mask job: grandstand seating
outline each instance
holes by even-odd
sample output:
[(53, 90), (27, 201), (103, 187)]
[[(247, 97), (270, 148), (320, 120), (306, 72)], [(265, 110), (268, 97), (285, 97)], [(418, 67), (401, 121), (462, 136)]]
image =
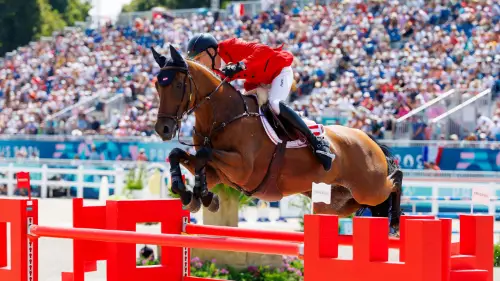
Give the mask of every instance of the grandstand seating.
[[(148, 49), (152, 45), (166, 52), (168, 44), (173, 44), (185, 50), (188, 39), (196, 32), (209, 31), (222, 40), (235, 35), (247, 40), (254, 40), (273, 46), (283, 43), (296, 57), (293, 67), (299, 90), (291, 94), (290, 103), (305, 115), (329, 123), (340, 123), (359, 128), (383, 139), (394, 138), (395, 120), (451, 89), (473, 96), (499, 83), (500, 49), (498, 42), (500, 7), (498, 3), (489, 0), (434, 3), (411, 0), (403, 1), (334, 2), (328, 5), (287, 6), (273, 7), (254, 15), (220, 17), (216, 22), (210, 13), (172, 19), (158, 17), (151, 19), (138, 19), (131, 24), (123, 26), (107, 25), (97, 29), (68, 28), (47, 40), (42, 40), (19, 48), (5, 57), (0, 65), (0, 134), (69, 134), (76, 135), (101, 134), (119, 137), (135, 135), (152, 136), (157, 101), (153, 81), (158, 70)], [(490, 113), (477, 119), (479, 130), (457, 136), (481, 139), (496, 139), (500, 132), (500, 111), (494, 108)], [(431, 135), (426, 119), (414, 124), (408, 137), (417, 140), (428, 139)], [(184, 129), (182, 135), (189, 136), (191, 131)], [(496, 99), (497, 91), (492, 91), (491, 98)]]

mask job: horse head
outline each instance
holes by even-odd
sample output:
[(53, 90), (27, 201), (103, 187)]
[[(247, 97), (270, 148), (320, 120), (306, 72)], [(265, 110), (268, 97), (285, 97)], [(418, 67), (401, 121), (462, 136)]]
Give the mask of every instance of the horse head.
[[(193, 112), (197, 107), (198, 91), (197, 84), (194, 80), (194, 76), (190, 72), (190, 65), (192, 62), (185, 60), (175, 48), (170, 45), (170, 58), (168, 59), (164, 56), (160, 54), (153, 48), (151, 48), (153, 56), (160, 69), (155, 86), (159, 95), (159, 104), (157, 121), (155, 125), (155, 130), (161, 138), (165, 141), (171, 140), (180, 128), (181, 122), (184, 116)], [(200, 86), (203, 84), (199, 82)]]
[[(225, 94), (215, 95), (218, 92), (228, 90), (237, 93), (237, 91), (208, 68), (197, 62), (190, 60), (185, 60), (175, 48), (170, 45), (170, 58), (168, 59), (164, 56), (157, 53), (155, 49), (151, 48), (155, 60), (161, 69), (157, 76), (157, 81), (155, 86), (159, 94), (159, 105), (157, 121), (155, 126), (155, 130), (161, 138), (165, 141), (171, 140), (180, 128), (181, 122), (184, 116), (195, 113), (197, 118), (201, 120), (202, 126), (212, 126), (215, 117), (214, 104), (210, 104), (217, 100), (223, 103), (218, 105), (221, 108), (225, 108), (224, 112), (228, 111), (228, 104), (235, 104), (228, 99), (240, 98), (240, 94), (236, 95), (229, 95)], [(223, 85), (229, 85), (229, 87), (223, 87)], [(204, 130), (204, 128), (196, 128), (199, 129)], [(203, 92), (199, 92), (201, 88)]]

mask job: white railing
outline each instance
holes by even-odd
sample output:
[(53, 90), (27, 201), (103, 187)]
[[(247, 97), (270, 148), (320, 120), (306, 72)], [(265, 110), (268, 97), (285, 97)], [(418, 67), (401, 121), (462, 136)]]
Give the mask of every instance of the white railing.
[(397, 119), (396, 122), (400, 123), (421, 112), (440, 102), (445, 99), (449, 97), (455, 93), (455, 89), (451, 89), (453, 90), (448, 91), (429, 101), (417, 108), (412, 110), (407, 114)]
[[(473, 188), (488, 189), (491, 191), (492, 196), (489, 203), (483, 206), (487, 206), (489, 214), (496, 214), (496, 207), (499, 202), (498, 198), (495, 195), (500, 188), (500, 180), (499, 178), (489, 181), (483, 181), (479, 179), (470, 178), (459, 181), (451, 182), (447, 179), (435, 178), (422, 178), (419, 180), (411, 180), (403, 181), (403, 186), (404, 194), (402, 204), (410, 204), (412, 207), (412, 211), (415, 212), (417, 203), (431, 203), (431, 214), (435, 215), (439, 214), (440, 205), (450, 204), (469, 205), (483, 205), (472, 201), (472, 192)], [(417, 189), (431, 188), (432, 195), (428, 196), (420, 196), (422, 197), (412, 195)], [(445, 190), (451, 191), (450, 195), (443, 195), (439, 193)], [(446, 197), (454, 198), (456, 200), (448, 200)]]
[(413, 125), (412, 119), (416, 117), (421, 117), (425, 123), (429, 118), (433, 118), (450, 109), (459, 104), (458, 99), (459, 99), (458, 95), (461, 94), (452, 89), (427, 102), (419, 107), (414, 109), (404, 116), (397, 119), (395, 123), (394, 134), (394, 139), (400, 139), (405, 138), (410, 139), (412, 134), (412, 123)]
[(123, 112), (124, 111), (126, 107), (125, 96), (123, 95), (117, 95), (105, 101), (104, 102), (104, 117), (107, 123), (111, 120), (113, 109), (115, 109), (119, 111), (119, 112)]
[(407, 179), (417, 180), (417, 178), (434, 179), (438, 179), (449, 182), (457, 179), (464, 180), (462, 179), (471, 180), (479, 180), (484, 183), (487, 179), (493, 183), (500, 183), (500, 172), (490, 171), (446, 171), (424, 170), (404, 170), (404, 178)]
[[(0, 185), (7, 185), (8, 195), (13, 196), (16, 185), (15, 174), (21, 171), (30, 172), (32, 179), (32, 186), (40, 186), (40, 196), (44, 199), (47, 195), (47, 191), (56, 187), (63, 187), (67, 188), (74, 187), (77, 191), (77, 197), (82, 198), (84, 188), (95, 188), (99, 189), (101, 186), (102, 177), (107, 177), (110, 188), (115, 189), (115, 194), (121, 194), (124, 189), (126, 178), (126, 174), (130, 169), (138, 166), (138, 163), (144, 163), (146, 170), (150, 172), (156, 169), (160, 172), (161, 178), (161, 190), (160, 195), (166, 198), (167, 192), (165, 183), (170, 177), (169, 171), (170, 165), (167, 163), (155, 163), (124, 161), (93, 161), (71, 160), (9, 160), (1, 159), (0, 163), (4, 177), (0, 179)], [(496, 185), (500, 184), (500, 172), (443, 171), (422, 170), (404, 170), (405, 180), (412, 182), (418, 182), (421, 184), (428, 180), (436, 182), (443, 186), (453, 186), (465, 182), (474, 182), (484, 184), (492, 184)], [(59, 176), (64, 175), (68, 175), (73, 176), (74, 180), (60, 180), (52, 179), (55, 175)], [(194, 178), (187, 170), (182, 169), (185, 176), (189, 183), (193, 183)], [(94, 180), (89, 182), (84, 180), (91, 175)], [(149, 179), (148, 177), (145, 182), (147, 183)]]
[(91, 107), (99, 96), (100, 95), (96, 94), (95, 95), (88, 97), (84, 97), (82, 100), (75, 104), (71, 106), (65, 108), (47, 117), (47, 120), (51, 120), (70, 116), (75, 116), (78, 114), (75, 114), (75, 110), (79, 110), (81, 108), (85, 109)]
[(483, 114), (487, 116), (491, 116), (491, 88), (483, 91), (444, 113), (434, 118), (430, 122), (434, 132), (434, 134), (443, 134), (447, 135), (454, 134), (461, 136), (474, 132), (476, 125), (476, 115), (479, 113)]
[[(0, 181), (0, 185), (7, 185), (7, 196), (13, 196), (16, 189), (16, 180), (15, 175), (19, 172), (29, 172), (31, 177), (31, 185), (40, 188), (40, 197), (45, 198), (51, 193), (54, 188), (76, 188), (77, 193), (75, 197), (83, 198), (85, 188), (92, 188), (101, 189), (103, 182), (105, 176), (109, 189), (114, 189), (114, 194), (122, 195), (126, 182), (126, 175), (130, 168), (138, 167), (138, 162), (122, 161), (124, 162), (110, 161), (86, 161), (64, 160), (48, 160), (32, 161), (30, 160), (5, 162), (5, 160), (0, 160), (0, 164), (8, 164), (2, 167)], [(149, 163), (144, 162), (147, 174), (149, 174), (156, 169), (159, 170), (161, 176), (160, 185), (160, 197), (167, 197), (168, 192), (164, 182), (170, 178), (169, 168), (169, 164), (165, 163)], [(194, 182), (194, 178), (184, 169), (182, 169), (189, 186)], [(148, 188), (148, 182), (151, 176), (146, 176), (144, 183), (144, 189)], [(74, 180), (61, 180), (65, 175), (74, 178)], [(93, 177), (93, 181), (84, 181), (89, 177)]]

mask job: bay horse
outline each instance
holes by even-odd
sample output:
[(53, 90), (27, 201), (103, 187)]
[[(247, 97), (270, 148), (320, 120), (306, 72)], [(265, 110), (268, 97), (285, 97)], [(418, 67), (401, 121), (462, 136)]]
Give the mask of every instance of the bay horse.
[[(369, 208), (374, 216), (390, 217), (391, 231), (398, 232), (399, 226), (401, 189), (403, 174), (391, 156), (388, 147), (379, 144), (363, 131), (343, 126), (324, 126), (324, 137), (329, 141), (332, 152), (336, 155), (330, 171), (326, 172), (298, 133), (290, 130), (270, 113), (266, 106), (260, 107), (255, 96), (243, 95), (208, 68), (192, 60), (184, 59), (174, 47), (170, 46), (170, 60), (151, 49), (156, 62), (160, 68), (155, 85), (159, 95), (159, 107), (155, 131), (165, 142), (174, 138), (180, 128), (183, 117), (190, 114), (195, 114), (193, 145), (196, 149), (196, 154), (192, 155), (179, 148), (173, 149), (169, 155), (172, 192), (180, 195), (183, 205), (192, 212), (197, 212), (202, 204), (212, 212), (219, 210), (219, 198), (208, 190), (220, 182), (229, 185), (247, 195), (266, 201), (278, 201), (285, 196), (301, 193), (311, 198), (313, 182), (331, 185), (331, 204), (314, 203), (314, 213), (348, 216), (357, 211)], [(196, 176), (193, 191), (187, 190), (182, 180), (180, 164)]]

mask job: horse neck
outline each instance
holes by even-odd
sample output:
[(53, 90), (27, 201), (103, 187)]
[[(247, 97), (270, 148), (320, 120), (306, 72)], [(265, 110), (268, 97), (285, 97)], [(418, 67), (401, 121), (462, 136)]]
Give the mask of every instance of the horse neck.
[(197, 94), (197, 102), (201, 102), (205, 103), (199, 107), (195, 112), (196, 121), (195, 125), (196, 131), (207, 137), (211, 130), (216, 128), (223, 122), (227, 122), (244, 111), (244, 107), (243, 100), (239, 93), (232, 87), (226, 84), (222, 85), (217, 92), (213, 93), (210, 97), (210, 100), (204, 101), (207, 95), (208, 95), (219, 86), (220, 81), (206, 77), (196, 80), (199, 85), (197, 85), (199, 91)]

